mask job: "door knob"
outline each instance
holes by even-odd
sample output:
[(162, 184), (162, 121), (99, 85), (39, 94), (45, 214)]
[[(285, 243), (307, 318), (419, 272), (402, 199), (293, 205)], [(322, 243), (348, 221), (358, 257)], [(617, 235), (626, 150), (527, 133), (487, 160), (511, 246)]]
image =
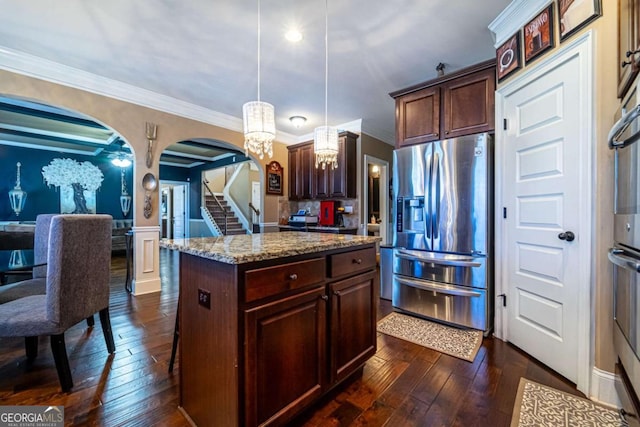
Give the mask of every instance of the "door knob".
[(570, 231), (566, 231), (559, 234), (558, 233), (558, 238), (561, 240), (565, 240), (568, 242), (570, 242), (574, 240), (575, 239), (575, 235), (574, 233)]

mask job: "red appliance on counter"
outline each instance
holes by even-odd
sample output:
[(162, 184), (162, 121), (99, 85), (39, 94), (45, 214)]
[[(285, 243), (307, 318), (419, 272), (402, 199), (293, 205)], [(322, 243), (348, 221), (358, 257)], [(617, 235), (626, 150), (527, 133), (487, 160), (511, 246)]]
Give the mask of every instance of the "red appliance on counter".
[(338, 213), (338, 209), (340, 206), (340, 201), (323, 200), (320, 203), (319, 225), (324, 226), (337, 226), (341, 225), (339, 220), (341, 215)]

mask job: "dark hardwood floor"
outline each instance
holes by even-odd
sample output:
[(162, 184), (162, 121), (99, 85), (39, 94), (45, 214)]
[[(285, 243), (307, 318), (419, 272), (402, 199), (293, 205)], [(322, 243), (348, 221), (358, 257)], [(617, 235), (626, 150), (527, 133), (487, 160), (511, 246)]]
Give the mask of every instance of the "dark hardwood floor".
[[(111, 316), (117, 353), (109, 356), (96, 315), (96, 327), (89, 329), (83, 321), (65, 334), (74, 382), (73, 392), (61, 394), (48, 339), (40, 337), (38, 358), (31, 362), (26, 361), (23, 339), (0, 339), (0, 405), (65, 405), (65, 425), (132, 426), (188, 426), (178, 409), (180, 355), (172, 375), (167, 373), (175, 318), (178, 290), (177, 253), (160, 250), (163, 292), (135, 297), (124, 292), (125, 256), (114, 256), (112, 263)], [(469, 363), (405, 341), (379, 334), (377, 354), (366, 363), (361, 377), (349, 382), (299, 418), (294, 425), (320, 426), (509, 426), (519, 379), (523, 377), (581, 396), (572, 384), (509, 344), (496, 339), (485, 338), (474, 363)], [(381, 300), (378, 314), (380, 318), (391, 312), (390, 302)]]

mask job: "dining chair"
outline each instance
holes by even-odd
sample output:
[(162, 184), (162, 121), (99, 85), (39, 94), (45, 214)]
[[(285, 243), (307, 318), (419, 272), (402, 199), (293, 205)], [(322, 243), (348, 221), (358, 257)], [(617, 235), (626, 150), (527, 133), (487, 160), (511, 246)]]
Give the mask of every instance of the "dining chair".
[[(111, 231), (112, 217), (108, 215), (74, 215), (56, 215), (51, 217), (45, 281), (47, 292), (43, 295), (31, 295), (0, 304), (0, 337), (36, 337), (46, 335), (50, 336), (51, 347), (62, 391), (67, 392), (74, 386), (65, 345), (64, 334), (67, 329), (98, 312), (108, 353), (116, 352), (109, 317), (109, 300), (111, 245)], [(35, 349), (27, 350), (27, 357), (35, 357), (37, 353), (37, 337)]]
[[(46, 279), (47, 265), (35, 267), (30, 273), (31, 278), (0, 287), (0, 305), (23, 297), (34, 295), (41, 295), (46, 293)], [(51, 219), (58, 214), (39, 214), (36, 219), (36, 224), (34, 234), (34, 264), (46, 263), (47, 259), (49, 240), (49, 234)]]

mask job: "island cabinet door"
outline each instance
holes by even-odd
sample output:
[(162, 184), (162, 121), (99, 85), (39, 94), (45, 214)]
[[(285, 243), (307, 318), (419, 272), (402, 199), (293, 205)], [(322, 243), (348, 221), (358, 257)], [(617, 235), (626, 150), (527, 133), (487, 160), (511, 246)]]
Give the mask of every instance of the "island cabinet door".
[(373, 271), (330, 284), (331, 300), (330, 334), (331, 338), (331, 382), (339, 381), (348, 376), (366, 362), (376, 351), (376, 293), (377, 273)]
[(245, 426), (270, 425), (282, 425), (323, 393), (326, 385), (327, 369), (326, 322), (327, 302), (326, 289), (324, 285), (314, 289), (245, 311), (245, 372), (244, 376), (245, 390)]

